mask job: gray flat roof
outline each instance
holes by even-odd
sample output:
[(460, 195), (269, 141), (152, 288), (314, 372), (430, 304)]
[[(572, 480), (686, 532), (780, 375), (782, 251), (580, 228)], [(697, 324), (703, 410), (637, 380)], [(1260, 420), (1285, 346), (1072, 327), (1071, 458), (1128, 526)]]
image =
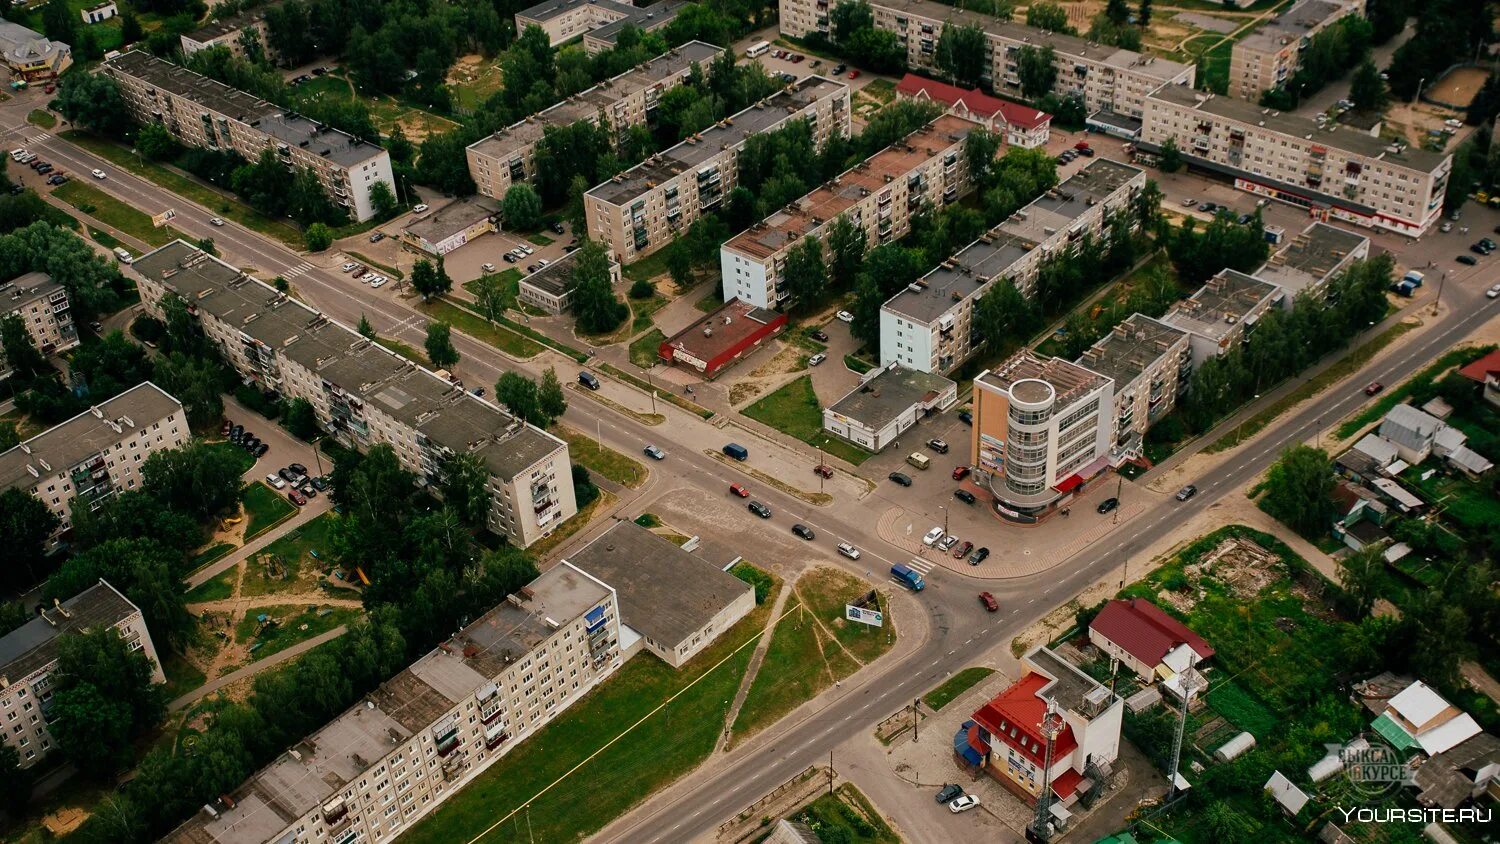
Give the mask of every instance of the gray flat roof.
[(1262, 302), (1278, 294), (1281, 288), (1269, 282), (1227, 268), (1214, 276), (1189, 298), (1177, 302), (1161, 321), (1196, 334), (1215, 339), (1222, 338), (1238, 325)]
[(654, 31), (670, 23), (689, 4), (688, 0), (661, 0), (649, 6), (637, 9), (634, 15), (611, 22), (586, 33), (585, 38), (602, 41), (612, 48), (624, 27), (630, 24), (645, 31)]
[(38, 477), (66, 471), (85, 459), (182, 409), (180, 402), (150, 382), (144, 382), (32, 437), (0, 454), (0, 489), (16, 488), (28, 489), (38, 481)]
[(1286, 247), (1272, 255), (1268, 263), (1257, 272), (1258, 277), (1276, 284), (1294, 293), (1323, 281), (1354, 252), (1369, 244), (1367, 237), (1320, 222), (1315, 222), (1301, 233), (1295, 236)]
[(158, 87), (251, 126), (290, 146), (297, 146), (347, 168), (384, 154), (384, 150), (377, 144), (315, 122), (267, 101), (141, 51), (134, 50), (104, 62), (104, 66)]
[(576, 258), (577, 252), (566, 254), (561, 258), (520, 279), (519, 284), (533, 287), (554, 297), (560, 297), (571, 291), (575, 286), (572, 276), (572, 271)]
[(727, 149), (736, 148), (750, 136), (775, 130), (789, 119), (799, 118), (801, 111), (813, 103), (847, 89), (843, 83), (813, 75), (801, 79), (752, 106), (655, 156), (606, 182), (591, 188), (588, 194), (616, 206), (623, 206), (657, 185), (707, 161)]
[(1236, 49), (1242, 47), (1265, 52), (1274, 52), (1307, 36), (1311, 30), (1342, 11), (1343, 5), (1327, 0), (1300, 0), (1295, 5), (1274, 17), (1261, 27), (1244, 38), (1236, 45)]
[(569, 562), (612, 587), (618, 596), (622, 621), (664, 647), (673, 648), (698, 633), (720, 612), (754, 587), (633, 522), (621, 521), (580, 550), (568, 555)]
[(29, 272), (0, 285), (0, 314), (8, 314), (23, 308), (36, 299), (46, 297), (59, 290), (64, 289), (62, 285), (52, 279), (50, 275), (40, 272)]
[(280, 2), (274, 2), (227, 17), (214, 20), (185, 35), (188, 39), (201, 43), (210, 41), (239, 30), (251, 23), (263, 20), (270, 9), (281, 6)]
[(485, 219), (495, 216), (499, 211), (498, 206), (483, 197), (474, 196), (459, 199), (408, 224), (404, 231), (429, 243), (435, 244), (463, 231)]
[(1104, 385), (1105, 379), (1100, 374), (1058, 357), (1046, 357), (1024, 348), (994, 369), (984, 371), (976, 380), (990, 387), (1010, 393), (1017, 382), (1024, 380), (1041, 380), (1052, 386), (1055, 393), (1055, 407), (1061, 409), (1082, 395)]
[(1253, 126), (1263, 125), (1269, 131), (1303, 138), (1331, 148), (1428, 173), (1438, 168), (1451, 154), (1430, 152), (1412, 145), (1399, 153), (1393, 151), (1389, 142), (1355, 130), (1336, 128), (1337, 123), (1324, 129), (1311, 119), (1284, 112), (1268, 111), (1253, 103), (1225, 96), (1210, 96), (1183, 86), (1170, 85), (1156, 89), (1150, 97)]
[(63, 613), (52, 607), (45, 607), (45, 617), (38, 615), (0, 639), (0, 676), (16, 682), (57, 659), (57, 639), (68, 633), (111, 627), (133, 614), (138, 609), (102, 578), (98, 583), (62, 603)]
[(179, 240), (140, 257), (131, 267), (137, 273), (160, 280), (185, 299), (313, 371), (326, 380), (422, 433), (429, 441), (454, 452), (479, 455), (493, 474), (508, 482), (566, 444), (367, 339), (232, 266)]
[[(1037, 693), (1044, 698), (1055, 701), (1063, 709), (1078, 712), (1083, 711), (1087, 696), (1095, 690), (1106, 687), (1048, 648), (1043, 647), (1032, 651), (1024, 657), (1044, 674), (1053, 678), (1054, 682)], [(1111, 692), (1108, 700), (1118, 699)]]
[(954, 382), (939, 375), (909, 369), (892, 364), (844, 396), (829, 409), (834, 412), (857, 421), (877, 430), (916, 404), (930, 399), (954, 386)]
[(616, 12), (622, 15), (634, 15), (637, 10), (634, 6), (615, 0), (547, 0), (517, 13), (517, 17), (524, 18), (535, 21), (546, 21), (585, 6), (592, 6)]
[(1169, 353), (1171, 346), (1187, 335), (1185, 331), (1136, 312), (1130, 316), (1092, 346), (1078, 359), (1077, 364), (1110, 378), (1121, 388), (1130, 383), (1163, 356)]

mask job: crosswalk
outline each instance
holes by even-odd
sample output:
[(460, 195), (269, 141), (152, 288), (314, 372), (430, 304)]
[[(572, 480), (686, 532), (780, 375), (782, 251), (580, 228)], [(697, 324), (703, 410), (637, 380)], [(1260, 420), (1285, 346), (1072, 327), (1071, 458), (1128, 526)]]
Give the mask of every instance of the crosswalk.
[(935, 567), (934, 563), (914, 556), (907, 564), (911, 568), (925, 576)]
[(280, 274), (287, 279), (294, 279), (314, 269), (314, 265), (308, 262), (304, 262)]
[(48, 140), (53, 137), (52, 133), (42, 133), (37, 135), (26, 137), (26, 143), (39, 143)]

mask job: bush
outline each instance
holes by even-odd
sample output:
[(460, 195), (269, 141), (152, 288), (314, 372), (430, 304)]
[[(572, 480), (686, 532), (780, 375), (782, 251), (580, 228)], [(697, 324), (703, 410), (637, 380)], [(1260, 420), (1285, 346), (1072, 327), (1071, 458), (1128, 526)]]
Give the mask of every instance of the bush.
[(165, 325), (161, 321), (147, 315), (143, 314), (136, 317), (130, 325), (130, 333), (137, 338), (145, 342), (160, 343), (166, 335)]
[(314, 223), (308, 227), (304, 233), (304, 240), (308, 249), (313, 252), (320, 252), (329, 248), (333, 241), (332, 230), (324, 223)]
[(281, 407), (280, 403), (268, 397), (261, 391), (253, 386), (245, 385), (239, 385), (234, 392), (235, 397), (238, 402), (268, 419), (274, 420), (280, 415)]
[(572, 479), (575, 493), (576, 505), (580, 511), (594, 502), (600, 495), (599, 489), (592, 481), (587, 469), (575, 464), (572, 468)]
[(755, 591), (755, 599), (757, 604), (763, 603), (767, 598), (773, 583), (771, 576), (766, 572), (748, 563), (741, 562), (735, 565), (730, 571), (734, 576), (752, 585)]
[(634, 282), (629, 290), (629, 296), (634, 299), (648, 299), (655, 295), (656, 291), (654, 285), (646, 280), (642, 279)]

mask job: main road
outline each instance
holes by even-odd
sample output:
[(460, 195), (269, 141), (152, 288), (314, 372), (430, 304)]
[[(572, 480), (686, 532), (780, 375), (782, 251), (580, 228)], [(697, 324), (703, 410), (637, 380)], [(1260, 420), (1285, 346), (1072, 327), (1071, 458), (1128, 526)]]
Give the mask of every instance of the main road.
[[(893, 713), (959, 668), (983, 659), (985, 650), (1004, 647), (1027, 625), (1166, 536), (1187, 518), (1255, 478), (1284, 447), (1311, 437), (1324, 421), (1332, 423), (1366, 400), (1362, 392), (1349, 386), (1377, 379), (1389, 384), (1404, 378), (1462, 339), (1496, 312), (1494, 302), (1483, 298), (1477, 270), (1449, 277), (1444, 297), (1448, 312), (1416, 337), (1278, 420), (1239, 454), (1231, 455), (1216, 476), (1198, 479), (1199, 495), (1184, 504), (1141, 490), (1151, 502), (1118, 530), (1040, 575), (1001, 581), (981, 581), (934, 569), (926, 589), (912, 598), (928, 617), (929, 637), (902, 659), (855, 676), (848, 692), (814, 716), (761, 741), (749, 742), (667, 799), (654, 801), (605, 830), (606, 839), (633, 842), (682, 841), (708, 832), (769, 790), (827, 756), (832, 748)], [(380, 334), (420, 343), (428, 319), (419, 310), (324, 269), (278, 243), (232, 223), (219, 228), (208, 224), (213, 213), (55, 137), (33, 138), (27, 145), (78, 174), (99, 168), (111, 174), (98, 187), (148, 214), (175, 208), (174, 226), (193, 237), (211, 237), (226, 259), (268, 274), (292, 277), (301, 295), (333, 318), (352, 326), (365, 316)], [(680, 445), (665, 462), (653, 464), (653, 479), (637, 495), (643, 498), (665, 489), (693, 487), (720, 497), (729, 482), (744, 479), (704, 453), (701, 444), (721, 441), (724, 434), (692, 415), (664, 405), (667, 424), (653, 428), (593, 401), (573, 401), (564, 419), (579, 430), (598, 431), (607, 445), (629, 455), (664, 434)], [(866, 556), (884, 565), (908, 559), (907, 552), (883, 542), (872, 533), (868, 502), (844, 498), (817, 509), (768, 487), (759, 494), (779, 513), (822, 529), (825, 536), (851, 539), (866, 549)], [(477, 340), (455, 332), (454, 341), (463, 358), (459, 371), (475, 383), (491, 383), (510, 369), (536, 376), (542, 364), (516, 362)], [(36, 133), (20, 122), (25, 110), (0, 108), (0, 130), (13, 139)], [(994, 615), (981, 612), (974, 595), (980, 587), (997, 595), (1005, 609)]]

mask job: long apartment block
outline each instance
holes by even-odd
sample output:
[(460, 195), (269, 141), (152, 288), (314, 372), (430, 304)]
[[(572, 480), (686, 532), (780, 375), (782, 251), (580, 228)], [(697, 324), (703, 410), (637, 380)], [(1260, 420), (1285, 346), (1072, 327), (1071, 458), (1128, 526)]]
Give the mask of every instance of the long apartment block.
[(628, 127), (653, 124), (658, 100), (664, 92), (685, 82), (695, 66), (704, 67), (722, 52), (721, 48), (698, 41), (692, 41), (506, 128), (470, 145), (466, 151), (470, 174), (481, 194), (500, 199), (513, 184), (532, 181), (535, 176), (535, 148), (549, 128), (570, 126), (581, 121), (590, 120), (607, 129), (616, 142)]
[(0, 489), (21, 489), (37, 498), (60, 519), (57, 536), (72, 528), (74, 514), (81, 508), (95, 510), (116, 493), (140, 488), (143, 482), (142, 467), (152, 453), (185, 445), (191, 437), (182, 403), (150, 382), (142, 383), (0, 453)]
[(1149, 98), (1139, 149), (1157, 154), (1170, 138), (1190, 166), (1233, 180), (1236, 188), (1308, 209), (1316, 218), (1333, 219), (1419, 237), (1439, 219), (1453, 156), (1397, 145), (1350, 128), (1322, 128), (1313, 120), (1258, 107), (1245, 101), (1166, 85)]
[(266, 842), (350, 844), (392, 840), (568, 708), (621, 665), (619, 606), (616, 591), (564, 561), (541, 575), (305, 739), (290, 748), (235, 789), (206, 806), (162, 840), (171, 844), (262, 844)]
[(1283, 87), (1300, 67), (1300, 57), (1315, 35), (1349, 15), (1358, 15), (1363, 13), (1363, 0), (1301, 0), (1273, 18), (1254, 32), (1234, 43), (1230, 60), (1228, 93), (1232, 96), (1252, 102), (1258, 102), (1263, 91)]
[(55, 743), (48, 729), (47, 717), (53, 692), (54, 675), (59, 663), (59, 642), (63, 637), (104, 628), (116, 629), (132, 651), (143, 651), (152, 664), (152, 682), (159, 683), (166, 681), (151, 637), (140, 609), (107, 582), (102, 580), (68, 600), (38, 607), (36, 616), (0, 639), (0, 741), (16, 749), (22, 769), (38, 763), (54, 749)]
[(807, 120), (818, 148), (831, 136), (850, 136), (850, 94), (846, 84), (814, 75), (804, 78), (588, 191), (584, 197), (589, 237), (607, 246), (616, 260), (625, 264), (651, 254), (669, 243), (706, 212), (717, 208), (738, 180), (738, 152), (751, 136), (775, 131), (795, 120)]
[(1136, 312), (1121, 322), (1086, 351), (1075, 363), (1111, 380), (1113, 413), (1109, 417), (1113, 438), (1110, 452), (1115, 462), (1140, 454), (1146, 431), (1175, 407), (1178, 398), (1188, 385), (1193, 370), (1189, 332)]
[(644, 8), (616, 0), (547, 0), (517, 13), (514, 18), (517, 33), (521, 33), (529, 26), (537, 26), (545, 31), (552, 46), (557, 46), (581, 37), (586, 50), (590, 55), (613, 47), (624, 25), (632, 25), (645, 32), (652, 32), (666, 27), (688, 3), (684, 0), (662, 0)]
[[(44, 355), (53, 355), (77, 347), (79, 340), (66, 289), (45, 273), (31, 272), (0, 285), (0, 320), (13, 315), (20, 318), (34, 347)], [(0, 349), (0, 375), (8, 371), (3, 349)]]
[(881, 365), (897, 363), (913, 370), (943, 374), (951, 371), (970, 357), (981, 339), (975, 335), (972, 317), (975, 302), (999, 279), (1009, 279), (1024, 296), (1031, 296), (1038, 269), (1048, 257), (1071, 249), (1087, 235), (1098, 236), (1112, 212), (1127, 211), (1134, 198), (1146, 185), (1146, 173), (1139, 168), (1102, 158), (1094, 161), (888, 300), (880, 309)]
[(99, 70), (116, 79), (135, 120), (143, 125), (155, 123), (164, 127), (181, 143), (194, 147), (233, 151), (253, 163), (268, 149), (284, 165), (314, 171), (330, 200), (361, 222), (376, 215), (370, 192), (380, 182), (394, 192), (394, 182), (388, 153), (372, 140), (361, 139), (144, 52), (134, 50), (101, 63)]
[[(1052, 93), (1081, 96), (1088, 112), (1106, 112), (1137, 120), (1143, 115), (1145, 96), (1163, 84), (1191, 86), (1196, 78), (1194, 66), (1007, 21), (930, 0), (876, 0), (870, 4), (876, 28), (895, 33), (907, 51), (908, 66), (934, 71), (937, 44), (947, 23), (976, 26), (987, 34), (991, 60), (981, 77), (985, 87), (1001, 95), (1019, 98), (1022, 94), (1016, 59), (1022, 47), (1053, 48), (1056, 55), (1057, 78)], [(805, 37), (814, 32), (831, 33), (830, 10), (839, 0), (780, 0), (780, 32), (795, 37)]]
[(957, 200), (970, 189), (964, 143), (970, 132), (983, 127), (977, 122), (953, 115), (944, 115), (864, 161), (725, 243), (720, 251), (724, 301), (737, 298), (763, 308), (776, 308), (791, 295), (785, 288), (784, 269), (787, 255), (805, 236), (824, 241), (833, 222), (843, 216), (864, 232), (868, 248), (905, 237), (910, 231), (912, 216), (924, 206), (936, 208)]
[(228, 362), (242, 377), (287, 397), (309, 400), (321, 426), (343, 445), (363, 451), (378, 442), (392, 446), (403, 467), (429, 484), (437, 483), (445, 460), (464, 453), (478, 457), (489, 471), (489, 529), (523, 548), (548, 535), (576, 512), (568, 444), (405, 359), (223, 261), (179, 240), (146, 254), (130, 266), (148, 312), (161, 319), (163, 299), (170, 294), (180, 297)]

